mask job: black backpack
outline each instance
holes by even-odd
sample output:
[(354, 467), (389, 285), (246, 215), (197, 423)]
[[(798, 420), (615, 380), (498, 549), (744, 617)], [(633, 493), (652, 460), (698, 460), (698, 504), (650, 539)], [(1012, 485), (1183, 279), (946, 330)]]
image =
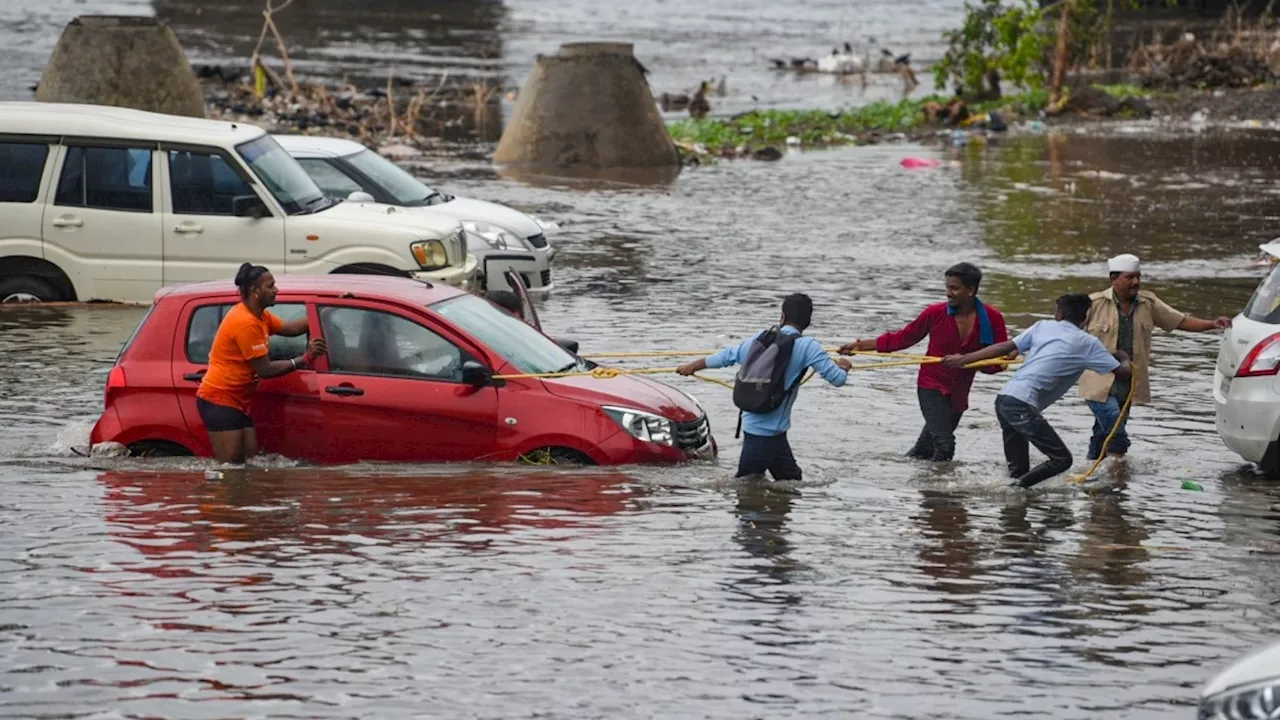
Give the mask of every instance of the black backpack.
[(768, 413), (780, 407), (794, 388), (786, 388), (786, 373), (795, 340), (801, 336), (784, 334), (776, 325), (759, 335), (748, 350), (735, 379), (733, 398), (735, 405), (744, 412), (759, 413)]

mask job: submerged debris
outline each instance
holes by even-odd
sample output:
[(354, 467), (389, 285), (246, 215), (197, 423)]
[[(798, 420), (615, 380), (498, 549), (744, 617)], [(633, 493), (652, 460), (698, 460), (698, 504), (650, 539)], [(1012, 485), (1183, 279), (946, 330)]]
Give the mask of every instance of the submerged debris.
[(1267, 37), (1238, 35), (1228, 41), (1204, 43), (1188, 33), (1171, 44), (1154, 43), (1138, 47), (1131, 56), (1129, 70), (1137, 75), (1145, 87), (1168, 89), (1185, 88), (1254, 87), (1274, 82), (1280, 69), (1280, 41), (1270, 42)]

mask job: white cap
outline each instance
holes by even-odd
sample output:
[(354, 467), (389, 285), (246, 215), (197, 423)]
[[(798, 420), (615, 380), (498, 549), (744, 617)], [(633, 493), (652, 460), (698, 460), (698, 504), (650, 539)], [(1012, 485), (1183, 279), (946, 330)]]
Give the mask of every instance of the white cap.
[(1140, 272), (1140, 262), (1137, 256), (1130, 254), (1122, 254), (1108, 260), (1108, 268), (1109, 272), (1117, 273)]

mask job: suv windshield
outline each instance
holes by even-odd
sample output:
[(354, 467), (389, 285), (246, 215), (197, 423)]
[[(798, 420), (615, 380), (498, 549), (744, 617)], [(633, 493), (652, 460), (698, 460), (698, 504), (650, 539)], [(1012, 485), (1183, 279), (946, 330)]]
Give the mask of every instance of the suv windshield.
[(394, 163), (373, 151), (366, 149), (344, 159), (354, 168), (367, 176), (387, 193), (395, 199), (395, 204), (406, 206), (425, 206), (443, 202), (443, 196)]
[(524, 322), (500, 309), (487, 300), (473, 295), (463, 295), (428, 306), (481, 341), (525, 373), (545, 373), (566, 372), (579, 368), (580, 364), (577, 358)]
[(1261, 282), (1245, 307), (1243, 313), (1248, 319), (1269, 324), (1280, 324), (1280, 265), (1276, 265), (1267, 278)]
[(326, 196), (297, 161), (292, 157), (268, 134), (257, 139), (237, 146), (237, 151), (264, 185), (280, 203), (287, 214), (292, 215), (314, 212), (333, 206), (337, 201)]

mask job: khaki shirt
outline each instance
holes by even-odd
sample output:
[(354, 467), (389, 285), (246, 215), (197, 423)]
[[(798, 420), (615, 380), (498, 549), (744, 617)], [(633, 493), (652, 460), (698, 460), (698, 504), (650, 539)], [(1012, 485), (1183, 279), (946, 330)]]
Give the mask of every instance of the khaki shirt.
[[(1133, 317), (1133, 354), (1131, 361), (1137, 373), (1133, 399), (1135, 405), (1146, 404), (1150, 399), (1149, 373), (1151, 340), (1154, 327), (1158, 326), (1167, 331), (1177, 329), (1187, 315), (1168, 305), (1151, 292), (1140, 290), (1137, 300), (1138, 304)], [(1109, 351), (1114, 352), (1117, 348), (1119, 329), (1119, 308), (1112, 288), (1091, 294), (1092, 305), (1088, 313), (1084, 329), (1099, 339)], [(1086, 369), (1079, 380), (1080, 395), (1088, 401), (1105, 402), (1115, 378), (1112, 374), (1102, 375)]]

